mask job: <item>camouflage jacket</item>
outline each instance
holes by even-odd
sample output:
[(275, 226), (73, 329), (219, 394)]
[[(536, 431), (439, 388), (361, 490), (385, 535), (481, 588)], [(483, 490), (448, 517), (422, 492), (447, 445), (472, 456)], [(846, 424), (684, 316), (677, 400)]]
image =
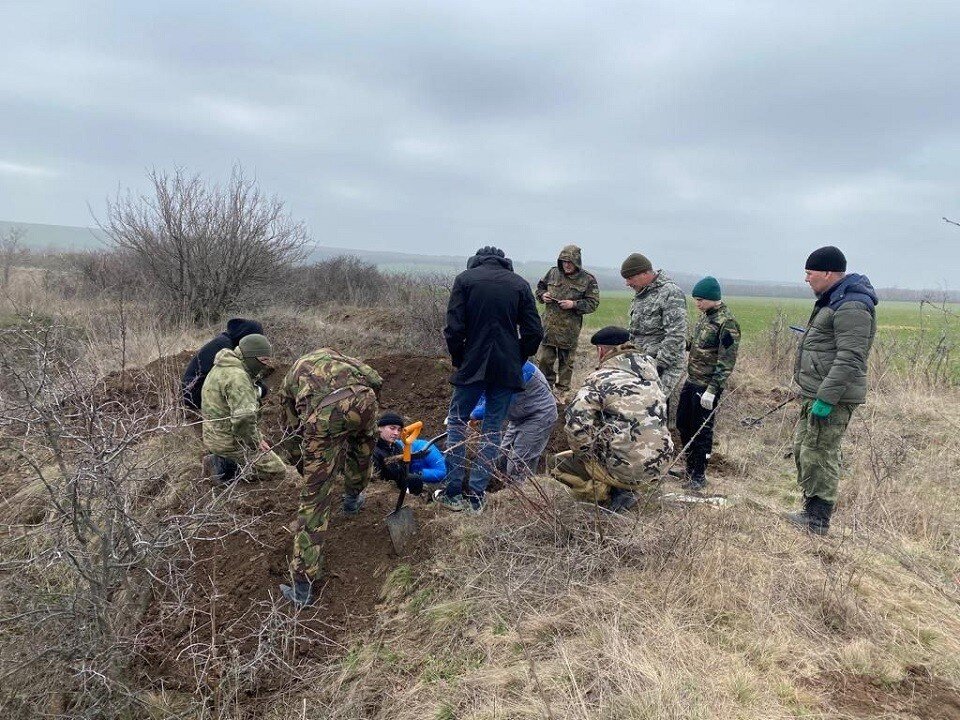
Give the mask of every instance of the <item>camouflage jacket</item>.
[(682, 374), (687, 327), (686, 301), (683, 291), (660, 270), (651, 284), (637, 292), (631, 303), (629, 314), (629, 329), (632, 343), (642, 352), (653, 358), (658, 368), (665, 375), (676, 375), (677, 379)]
[(663, 461), (669, 457), (673, 448), (666, 421), (666, 398), (659, 385), (656, 369), (649, 358), (628, 343), (621, 346), (586, 378), (583, 385), (566, 411), (565, 428), (570, 447), (575, 453), (587, 455), (602, 463), (614, 480), (626, 484), (636, 484), (656, 475)]
[(238, 350), (234, 349), (223, 349), (216, 354), (213, 366), (203, 385), (201, 396), (201, 410), (204, 420), (202, 431), (204, 446), (212, 453), (227, 457), (236, 457), (258, 452), (261, 435), (258, 427), (259, 413), (259, 394)]
[(741, 334), (739, 324), (725, 304), (721, 304), (701, 314), (691, 334), (689, 342), (688, 377), (689, 382), (706, 387), (715, 394), (723, 389), (736, 361)]
[[(551, 268), (537, 284), (536, 295), (537, 301), (543, 303), (543, 295), (548, 292), (554, 300), (573, 300), (577, 302), (573, 309), (563, 311), (556, 302), (545, 303), (542, 318), (545, 333), (542, 344), (565, 349), (576, 349), (584, 315), (593, 313), (599, 305), (599, 289), (595, 277), (582, 269), (581, 250), (575, 245), (568, 245), (560, 252), (556, 267)], [(568, 276), (563, 273), (561, 263), (565, 260), (573, 262), (577, 269), (573, 274)]]
[(332, 348), (320, 348), (299, 358), (291, 367), (283, 379), (278, 393), (278, 397), (284, 412), (283, 422), (287, 432), (297, 434), (297, 428), (314, 422), (314, 417), (322, 402), (335, 392), (349, 388), (371, 388), (378, 394), (383, 381), (380, 375), (372, 368), (358, 360), (347, 356)]

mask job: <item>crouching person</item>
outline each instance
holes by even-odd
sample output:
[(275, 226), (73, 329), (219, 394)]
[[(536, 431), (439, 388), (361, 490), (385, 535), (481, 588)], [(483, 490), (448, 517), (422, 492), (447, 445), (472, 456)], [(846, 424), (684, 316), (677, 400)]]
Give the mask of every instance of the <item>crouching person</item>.
[(254, 480), (280, 479), (285, 475), (286, 466), (277, 454), (271, 451), (259, 430), (260, 396), (255, 383), (271, 371), (272, 348), (267, 338), (259, 334), (250, 334), (241, 339), (236, 349), (222, 349), (216, 355), (212, 367), (203, 384), (201, 396), (201, 410), (204, 420), (202, 432), (203, 445), (209, 454), (203, 458), (204, 473), (219, 485), (235, 479), (244, 465), (248, 466)]
[(356, 514), (363, 505), (362, 492), (370, 480), (371, 459), (377, 437), (376, 422), (379, 411), (378, 394), (383, 381), (377, 372), (360, 361), (329, 348), (321, 348), (298, 359), (284, 377), (278, 395), (283, 411), (286, 453), (304, 477), (289, 569), (294, 585), (280, 585), (282, 595), (298, 606), (308, 606), (313, 600), (312, 586), (321, 579), (323, 571), (323, 538), (329, 523), (333, 482), (336, 477), (343, 476), (342, 510), (345, 515)]
[(551, 458), (548, 469), (553, 477), (570, 488), (579, 499), (596, 502), (612, 511), (626, 511), (636, 504), (638, 492), (657, 476), (662, 465), (671, 455), (673, 448), (666, 421), (666, 398), (660, 386), (657, 369), (653, 361), (628, 342), (629, 334), (625, 328), (609, 326), (592, 335), (591, 343), (597, 346), (598, 366), (587, 378), (565, 413), (565, 429), (571, 450)]
[[(546, 447), (558, 416), (557, 401), (543, 372), (532, 362), (526, 361), (522, 368), (523, 390), (513, 394), (508, 405), (507, 416), (508, 423), (501, 444), (501, 454), (497, 463), (498, 469), (506, 472), (508, 478), (515, 481), (523, 481), (535, 473), (541, 456)], [(485, 415), (486, 398), (483, 394), (470, 416), (472, 422), (481, 422)]]
[[(403, 449), (403, 443), (400, 438), (404, 420), (398, 413), (386, 412), (377, 421), (379, 436), (373, 456), (374, 465), (381, 478), (396, 485), (399, 490), (404, 483), (404, 472), (400, 456)], [(423, 491), (425, 483), (437, 487), (446, 478), (446, 465), (443, 453), (436, 445), (430, 445), (427, 440), (415, 439), (411, 445), (412, 455), (409, 470), (406, 475), (407, 490), (415, 495), (420, 495)]]

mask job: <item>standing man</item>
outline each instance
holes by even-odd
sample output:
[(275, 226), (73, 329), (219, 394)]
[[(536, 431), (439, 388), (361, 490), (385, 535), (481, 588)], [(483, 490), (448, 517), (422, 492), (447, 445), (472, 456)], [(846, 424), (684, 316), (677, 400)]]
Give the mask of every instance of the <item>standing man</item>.
[(575, 355), (584, 315), (595, 312), (599, 304), (599, 291), (597, 282), (594, 276), (582, 269), (581, 250), (577, 245), (567, 245), (559, 254), (556, 267), (551, 268), (537, 286), (536, 299), (545, 305), (542, 317), (545, 335), (537, 355), (537, 364), (556, 394), (558, 401), (564, 403), (570, 388)]
[(203, 385), (201, 397), (201, 409), (203, 418), (202, 437), (203, 444), (208, 453), (203, 459), (204, 472), (216, 484), (226, 483), (236, 477), (243, 465), (250, 463), (254, 479), (275, 480), (285, 476), (286, 466), (277, 454), (272, 451), (259, 430), (260, 397), (255, 382), (271, 370), (272, 346), (262, 334), (250, 334), (241, 339), (236, 349), (223, 349), (218, 352)]
[(841, 442), (855, 408), (865, 402), (867, 387), (867, 360), (876, 331), (875, 308), (879, 301), (868, 277), (854, 273), (846, 274), (846, 258), (837, 247), (827, 246), (814, 251), (805, 262), (806, 281), (818, 298), (799, 345), (794, 378), (800, 389), (802, 405), (794, 436), (794, 456), (804, 500), (803, 511), (786, 515), (789, 521), (819, 535), (827, 534), (837, 494), (841, 465)]
[[(455, 372), (450, 380), (454, 387), (447, 420), (448, 429), (447, 448), (448, 471), (446, 488), (436, 498), (448, 510), (481, 512), (489, 476), (499, 451), (501, 428), (511, 396), (523, 388), (522, 365), (536, 350), (543, 336), (543, 330), (529, 283), (513, 272), (513, 264), (498, 247), (483, 247), (468, 262), (468, 269), (457, 276), (449, 299), (444, 333)], [(486, 395), (486, 411), (482, 422), (480, 448), (470, 473), (469, 490), (464, 498), (463, 485), (465, 470), (465, 434), (467, 422), (481, 395)]]
[(639, 253), (633, 253), (622, 263), (621, 274), (627, 285), (636, 293), (630, 306), (629, 329), (631, 341), (637, 349), (651, 357), (655, 363), (661, 386), (668, 400), (678, 384), (683, 371), (684, 352), (687, 328), (687, 317), (685, 299), (682, 289), (661, 271), (654, 271), (650, 259)]
[(343, 476), (342, 510), (347, 516), (358, 513), (363, 504), (362, 492), (370, 480), (371, 458), (377, 438), (378, 394), (383, 381), (376, 371), (362, 362), (330, 348), (320, 348), (298, 359), (285, 376), (279, 391), (279, 400), (284, 412), (283, 418), (285, 445), (292, 462), (304, 477), (289, 569), (294, 585), (280, 585), (281, 592), (288, 600), (301, 607), (309, 605), (313, 598), (312, 587), (320, 580), (323, 570), (323, 540), (330, 518), (331, 494), (335, 478)]
[(659, 385), (656, 369), (651, 359), (628, 342), (630, 333), (624, 328), (609, 326), (596, 332), (589, 341), (597, 347), (598, 366), (587, 378), (566, 411), (565, 428), (571, 450), (554, 456), (549, 463), (550, 475), (570, 488), (574, 495), (583, 500), (594, 501), (612, 511), (625, 511), (637, 503), (636, 490), (657, 477), (661, 465), (672, 453), (673, 446), (666, 424), (666, 399)]
[(677, 412), (677, 426), (686, 454), (687, 479), (683, 487), (694, 490), (703, 489), (707, 483), (705, 472), (712, 449), (715, 407), (736, 362), (740, 336), (739, 323), (721, 299), (721, 287), (714, 277), (708, 276), (699, 281), (691, 292), (700, 315), (689, 341), (688, 377), (681, 391)]

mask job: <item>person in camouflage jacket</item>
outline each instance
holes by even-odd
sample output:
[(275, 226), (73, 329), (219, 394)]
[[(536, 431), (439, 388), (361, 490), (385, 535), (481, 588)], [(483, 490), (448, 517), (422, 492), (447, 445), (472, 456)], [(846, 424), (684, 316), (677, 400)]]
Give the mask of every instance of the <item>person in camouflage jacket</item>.
[(636, 491), (657, 476), (662, 465), (671, 455), (673, 446), (666, 424), (666, 399), (659, 385), (656, 369), (651, 359), (628, 342), (629, 336), (627, 329), (610, 326), (598, 331), (590, 340), (598, 349), (599, 366), (586, 379), (565, 413), (565, 429), (571, 452), (555, 455), (547, 467), (553, 477), (570, 488), (581, 499), (593, 500), (613, 510), (626, 510), (637, 502)]
[(735, 366), (740, 339), (740, 328), (738, 322), (721, 299), (721, 287), (715, 278), (708, 276), (694, 286), (692, 294), (700, 315), (687, 343), (689, 354), (687, 370), (688, 377), (681, 391), (677, 411), (677, 428), (686, 451), (687, 489), (699, 490), (706, 486), (706, 469), (712, 449), (715, 409), (727, 380)]
[(345, 514), (356, 514), (364, 502), (362, 492), (370, 480), (372, 456), (378, 435), (376, 423), (379, 412), (378, 396), (383, 380), (376, 371), (362, 362), (330, 348), (320, 348), (298, 359), (284, 377), (278, 395), (283, 411), (286, 452), (304, 477), (289, 569), (295, 584), (280, 586), (284, 596), (301, 607), (312, 602), (312, 585), (320, 580), (323, 570), (323, 537), (329, 523), (334, 479), (341, 475), (344, 481), (343, 510)]
[(251, 334), (243, 337), (235, 349), (222, 349), (216, 355), (211, 369), (204, 382), (201, 394), (201, 413), (203, 418), (202, 441), (209, 454), (203, 460), (205, 473), (216, 483), (223, 483), (231, 480), (247, 466), (255, 479), (274, 480), (283, 477), (287, 468), (278, 455), (270, 450), (259, 429), (260, 396), (254, 382), (270, 370), (269, 359), (272, 349), (267, 339), (261, 334)]
[(593, 313), (599, 305), (599, 288), (594, 276), (582, 269), (581, 249), (575, 245), (568, 245), (561, 250), (557, 262), (537, 284), (536, 299), (544, 305), (542, 320), (545, 333), (537, 355), (537, 363), (551, 387), (555, 386), (561, 399), (569, 391), (574, 365), (574, 360), (584, 315)]
[(631, 342), (642, 352), (654, 359), (664, 394), (669, 400), (683, 373), (687, 323), (686, 303), (683, 291), (662, 271), (654, 271), (649, 260), (640, 253), (633, 253), (622, 263), (621, 274), (629, 287), (636, 292), (629, 309), (629, 328)]

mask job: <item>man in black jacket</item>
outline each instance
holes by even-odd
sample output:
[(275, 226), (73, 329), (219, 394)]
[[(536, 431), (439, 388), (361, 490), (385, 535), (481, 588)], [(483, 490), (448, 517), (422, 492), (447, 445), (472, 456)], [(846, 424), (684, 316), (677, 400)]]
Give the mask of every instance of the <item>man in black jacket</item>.
[(184, 372), (182, 380), (182, 397), (185, 408), (199, 415), (201, 403), (201, 393), (204, 381), (212, 368), (216, 354), (223, 349), (235, 349), (241, 340), (248, 335), (263, 333), (262, 325), (256, 321), (239, 318), (228, 320), (226, 330), (205, 344), (191, 359)]
[[(490, 471), (494, 467), (501, 439), (501, 429), (512, 394), (523, 390), (522, 365), (536, 352), (544, 333), (531, 288), (525, 280), (513, 272), (512, 262), (496, 247), (483, 247), (468, 262), (468, 269), (456, 277), (449, 299), (444, 333), (455, 372), (450, 380), (454, 387), (448, 417), (447, 460), (448, 468), (446, 489), (438, 493), (438, 500), (444, 507), (456, 511), (468, 509), (478, 513), (481, 509)], [(469, 478), (469, 493), (463, 494), (465, 454), (464, 437), (470, 414), (482, 394), (486, 397), (486, 409), (481, 429), (481, 445)]]

